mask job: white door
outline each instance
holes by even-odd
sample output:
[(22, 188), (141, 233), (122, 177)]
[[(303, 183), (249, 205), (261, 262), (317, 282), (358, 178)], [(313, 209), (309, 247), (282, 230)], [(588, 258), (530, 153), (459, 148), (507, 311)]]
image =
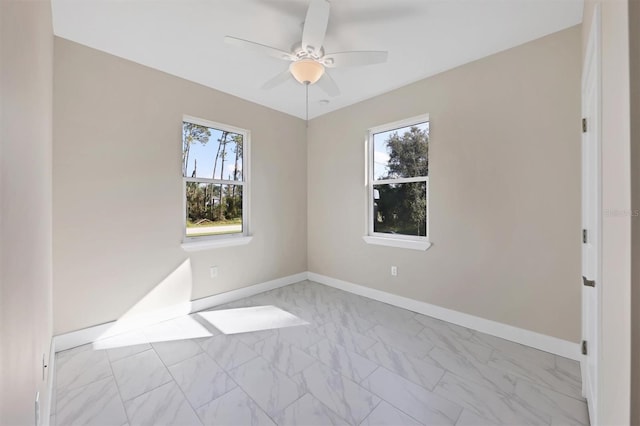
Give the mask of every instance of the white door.
[(600, 305), (601, 283), (600, 253), (602, 208), (601, 203), (601, 184), (600, 87), (600, 10), (598, 6), (594, 13), (584, 65), (582, 83), (582, 109), (583, 117), (582, 150), (582, 217), (583, 233), (582, 256), (582, 324), (583, 340), (582, 347), (584, 356), (582, 361), (583, 393), (587, 399), (591, 423), (596, 425), (598, 417), (598, 363), (600, 339)]

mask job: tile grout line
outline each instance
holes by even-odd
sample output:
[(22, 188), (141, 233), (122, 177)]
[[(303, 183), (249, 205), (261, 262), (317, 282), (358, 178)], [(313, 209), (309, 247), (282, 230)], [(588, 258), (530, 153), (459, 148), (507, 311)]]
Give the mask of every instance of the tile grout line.
[[(189, 406), (192, 410), (195, 416), (201, 424), (205, 424), (200, 418), (197, 412), (193, 407), (187, 396), (184, 392), (182, 388), (177, 382), (174, 377), (169, 368), (164, 361), (156, 351), (152, 344), (150, 344), (151, 348), (159, 359), (165, 368), (172, 380), (173, 381), (162, 384), (161, 386), (171, 382), (177, 387), (183, 396), (183, 397)], [(199, 354), (192, 357), (188, 358), (189, 359), (193, 358)], [(156, 387), (155, 389), (159, 388), (160, 386)], [(174, 365), (176, 364), (171, 364)]]
[[(257, 356), (244, 361), (230, 368), (230, 370), (234, 369), (251, 361), (260, 355), (249, 345), (240, 340), (238, 340), (239, 344), (241, 344), (247, 347), (248, 348), (257, 355)], [(223, 371), (228, 372), (228, 370), (220, 365), (211, 354), (209, 354), (205, 348), (201, 346), (203, 352), (207, 354)], [(221, 335), (211, 337), (211, 339), (214, 339), (220, 336), (230, 336), (226, 334), (219, 334)]]
[[(385, 402), (393, 407), (402, 413), (413, 419), (418, 423), (424, 425), (425, 423), (417, 419), (413, 416), (407, 413), (402, 409), (391, 402), (385, 399), (374, 391), (368, 388), (362, 387), (371, 393), (380, 399), (380, 400)], [(400, 376), (388, 369), (383, 366), (380, 366), (373, 372), (383, 369), (401, 378), (410, 382), (415, 385), (424, 389), (427, 391), (436, 394), (433, 391), (428, 389), (423, 386), (415, 384), (414, 382), (404, 378)], [(453, 404), (462, 408), (459, 404), (453, 402)], [(441, 397), (444, 399), (451, 402), (449, 399)], [(437, 396), (442, 397), (440, 395)]]
[(539, 387), (549, 391), (557, 393), (568, 398), (570, 398), (578, 402), (586, 404), (588, 402), (584, 399), (579, 399), (574, 396), (565, 393), (556, 389), (553, 389), (547, 386), (536, 383), (533, 382), (523, 377), (514, 374), (516, 381), (524, 382), (534, 386), (535, 387)]
[[(317, 362), (321, 364), (334, 372), (358, 385), (377, 370), (379, 366), (377, 363), (371, 360), (367, 357), (349, 349), (342, 345), (333, 341), (327, 337), (322, 337), (324, 338), (306, 348), (302, 350)], [(327, 364), (309, 352), (308, 349), (316, 345), (320, 342), (325, 340), (333, 345), (339, 346), (345, 350), (363, 358), (372, 363), (376, 365), (376, 368), (364, 378), (359, 381), (346, 375), (340, 371), (336, 370), (332, 366)]]
[[(455, 376), (458, 380), (471, 382), (473, 384), (482, 388), (487, 392), (493, 393), (500, 399), (504, 401), (513, 401), (522, 400), (522, 398), (515, 394), (515, 386), (513, 394), (508, 394), (504, 392), (491, 389), (487, 388), (485, 385), (477, 383), (476, 381), (463, 377), (448, 370), (445, 370), (445, 372)], [(469, 409), (479, 416), (484, 418), (484, 415), (475, 410)], [(538, 412), (542, 412), (541, 408), (531, 406), (530, 408), (534, 409)], [(437, 395), (445, 399), (458, 405), (460, 404), (454, 402), (447, 398), (439, 394)], [(553, 422), (550, 418), (550, 422), (545, 424), (549, 425)], [(521, 378), (516, 377), (516, 381)], [(462, 407), (464, 411), (467, 407)], [(547, 414), (543, 412), (542, 414)], [(435, 386), (434, 389), (435, 392)]]
[(118, 391), (118, 395), (128, 423), (131, 424), (131, 420), (128, 413), (126, 409), (125, 402), (122, 396), (122, 394), (120, 390), (119, 385), (115, 377), (115, 374), (113, 370), (112, 362), (105, 350), (105, 355), (107, 358), (112, 375), (117, 391)]
[[(505, 374), (509, 374), (516, 378), (516, 379), (524, 381), (533, 385), (541, 387), (551, 391), (556, 392), (565, 396), (572, 398), (581, 402), (586, 402), (586, 400), (577, 398), (576, 396), (567, 394), (565, 391), (558, 389), (552, 387), (546, 383), (541, 382), (533, 381), (521, 374), (519, 374), (509, 369), (487, 364), (487, 366), (504, 372)], [(548, 372), (549, 371), (543, 368), (544, 371)]]
[[(508, 393), (500, 389), (491, 389), (482, 382), (474, 377), (462, 376), (441, 365), (434, 359), (429, 356), (435, 349), (445, 350), (439, 346), (435, 346), (422, 360), (433, 366), (444, 370), (445, 374), (448, 373), (452, 374), (458, 377), (476, 384), (498, 393), (502, 393), (508, 396)], [(520, 377), (509, 372), (483, 363), (476, 360), (474, 361), (500, 374), (509, 376), (516, 380)], [(475, 366), (471, 365), (474, 370), (477, 371), (482, 379), (489, 380), (489, 378), (485, 377)], [(440, 382), (444, 376), (443, 374), (434, 387), (435, 388)], [(515, 383), (512, 391), (515, 393)], [(435, 362), (430, 362), (427, 358), (428, 358)], [(466, 359), (463, 355), (462, 357)]]
[[(123, 400), (123, 403), (131, 401), (139, 397), (157, 389), (173, 381), (173, 377), (169, 374), (171, 378), (171, 380), (160, 384), (146, 391), (139, 395), (137, 395), (126, 400)], [(130, 358), (148, 351), (153, 349), (148, 349), (144, 351), (115, 361), (116, 362), (118, 362), (127, 358)], [(114, 376), (114, 381), (115, 379), (115, 374)], [(117, 381), (116, 379), (116, 383), (117, 385)], [(162, 362), (161, 358), (160, 361)], [(158, 358), (160, 358), (159, 355)], [(157, 352), (156, 355), (157, 357)]]
[[(279, 425), (274, 419), (270, 413), (269, 413), (259, 404), (255, 400), (235, 379), (230, 373), (226, 373), (237, 386), (266, 416), (276, 425)], [(269, 362), (260, 355), (258, 353), (257, 357), (252, 359), (251, 361), (257, 358), (261, 358), (270, 366), (271, 366)], [(237, 366), (232, 369), (236, 369), (245, 363)], [(297, 388), (297, 383), (292, 381), (296, 386)], [(278, 413), (282, 411), (281, 409)]]
[[(301, 399), (304, 395), (309, 394), (313, 398), (319, 402), (323, 407), (327, 408), (330, 412), (334, 414), (339, 418), (349, 424), (348, 420), (344, 419), (343, 416), (337, 413), (331, 408), (329, 407), (311, 392), (305, 385), (305, 393), (302, 397), (298, 398)], [(302, 375), (302, 372), (312, 367), (317, 364), (322, 365), (326, 365), (318, 360), (314, 358), (314, 363), (304, 368), (299, 372), (295, 375)], [(365, 420), (368, 415), (363, 418)], [(289, 378), (293, 381), (293, 378)], [(366, 390), (361, 386), (362, 389)], [(355, 383), (359, 385), (358, 383), (354, 382)], [(343, 377), (345, 376), (340, 375)], [(372, 392), (369, 393), (373, 394)]]
[(376, 363), (376, 368), (359, 382), (358, 381), (358, 385), (363, 386), (361, 384), (370, 377), (377, 371), (381, 368), (384, 368)]
[(380, 400), (373, 408), (358, 424), (358, 426), (361, 426), (371, 415), (382, 403), (382, 402), (386, 402), (385, 400), (379, 397)]
[[(300, 397), (293, 401), (289, 404), (281, 409), (278, 413), (278, 414), (282, 414), (288, 408), (297, 402), (301, 400), (304, 396), (308, 395), (312, 396), (310, 392), (306, 391), (300, 396)], [(269, 416), (273, 422), (277, 425), (279, 424), (274, 420), (274, 419)]]
[[(466, 408), (464, 406), (458, 405), (462, 408), (459, 413), (454, 423), (454, 426), (456, 426), (462, 416), (463, 413)], [(448, 401), (449, 401), (446, 397), (445, 399)], [(434, 388), (435, 390), (435, 387)]]
[[(78, 386), (64, 389), (64, 393), (68, 393), (71, 391), (78, 391), (86, 388), (102, 380), (105, 380), (112, 377), (115, 383), (117, 388), (117, 383), (115, 380), (115, 376), (112, 371), (109, 358), (106, 350), (97, 350), (92, 352), (104, 351), (104, 355), (107, 360), (111, 374), (110, 376), (95, 379), (83, 385)], [(55, 386), (53, 392), (55, 395), (55, 412), (50, 414), (50, 418), (54, 413), (56, 416), (56, 423), (58, 423), (58, 402), (60, 391), (57, 386), (58, 378), (58, 374), (60, 370), (58, 365), (55, 372), (55, 378), (54, 376)], [(78, 354), (69, 355), (62, 358), (72, 358), (76, 355), (86, 352), (90, 351), (90, 349), (84, 349), (86, 350), (79, 351)], [(94, 344), (89, 344), (77, 346), (79, 347), (86, 346), (88, 347)], [(72, 348), (68, 350), (76, 349)]]
[[(221, 370), (236, 386), (228, 391), (209, 401), (196, 408), (192, 407), (200, 421), (204, 424), (204, 421), (202, 420), (197, 412), (197, 410), (209, 404), (236, 389), (240, 387), (239, 385), (227, 371), (227, 370), (222, 367), (204, 348), (201, 348), (203, 354), (213, 361)], [(191, 403), (187, 398), (187, 402), (191, 405)], [(185, 397), (186, 399), (186, 394)]]

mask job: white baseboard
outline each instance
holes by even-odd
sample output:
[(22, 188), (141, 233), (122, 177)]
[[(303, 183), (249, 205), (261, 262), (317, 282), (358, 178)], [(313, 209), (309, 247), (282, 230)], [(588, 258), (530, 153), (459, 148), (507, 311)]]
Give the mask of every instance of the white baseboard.
[(192, 312), (196, 312), (308, 279), (312, 281), (432, 317), (551, 353), (575, 360), (581, 361), (579, 344), (494, 321), (378, 290), (311, 272), (304, 272), (292, 275), (192, 301), (149, 314), (135, 322), (136, 326), (115, 328), (115, 321), (55, 336), (52, 343), (52, 350), (61, 351), (92, 342), (104, 337), (133, 330), (142, 326), (167, 320)]
[(54, 336), (56, 351), (58, 352), (66, 350), (89, 343), (91, 343), (97, 340), (111, 328), (117, 321), (114, 321), (78, 330)]
[(309, 271), (306, 279), (342, 290), (406, 309), (478, 331), (571, 359), (580, 361), (581, 357), (579, 349), (579, 344), (494, 321), (444, 308), (424, 302), (396, 295), (375, 289), (314, 273)]
[(196, 312), (216, 306), (227, 303), (274, 289), (302, 281), (307, 279), (307, 272), (300, 273), (273, 280), (258, 284), (203, 298), (195, 300), (191, 302), (191, 312)]
[(102, 338), (110, 337), (138, 329), (148, 325), (172, 319), (189, 313), (201, 311), (215, 306), (227, 303), (304, 280), (307, 278), (307, 271), (292, 275), (207, 297), (176, 305), (129, 319), (125, 322), (114, 321), (55, 336), (53, 340), (53, 344), (57, 352), (94, 342)]

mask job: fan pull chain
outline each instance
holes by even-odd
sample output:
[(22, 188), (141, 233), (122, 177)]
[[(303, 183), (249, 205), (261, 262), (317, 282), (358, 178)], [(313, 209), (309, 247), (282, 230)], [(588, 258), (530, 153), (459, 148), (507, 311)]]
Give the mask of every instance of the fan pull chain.
[(306, 93), (306, 125), (308, 128), (309, 112), (308, 114), (309, 108), (309, 102), (308, 98), (309, 86), (309, 82), (307, 82), (305, 83)]

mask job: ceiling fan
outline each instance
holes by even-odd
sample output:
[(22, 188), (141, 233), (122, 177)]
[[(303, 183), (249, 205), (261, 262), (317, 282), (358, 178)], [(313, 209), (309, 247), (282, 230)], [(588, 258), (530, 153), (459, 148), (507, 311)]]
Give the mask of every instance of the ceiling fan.
[(230, 36), (225, 37), (226, 43), (247, 49), (291, 62), (289, 68), (263, 84), (262, 89), (271, 89), (285, 82), (292, 76), (299, 82), (306, 85), (316, 84), (330, 96), (338, 96), (340, 92), (335, 82), (327, 72), (325, 68), (330, 68), (369, 65), (386, 62), (388, 54), (386, 51), (357, 51), (330, 53), (325, 53), (323, 45), (329, 18), (330, 6), (328, 0), (311, 0), (303, 26), (302, 37), (301, 41), (293, 45), (290, 52), (273, 47), (250, 41)]

